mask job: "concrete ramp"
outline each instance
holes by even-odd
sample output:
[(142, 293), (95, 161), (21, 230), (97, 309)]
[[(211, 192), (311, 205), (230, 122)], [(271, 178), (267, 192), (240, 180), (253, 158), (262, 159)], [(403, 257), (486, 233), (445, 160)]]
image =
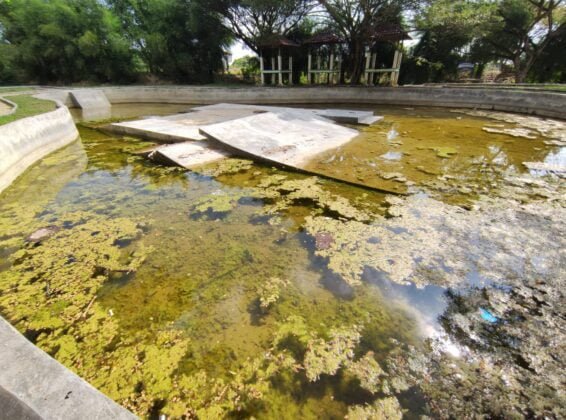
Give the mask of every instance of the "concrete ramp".
[(92, 89), (82, 89), (78, 90), (73, 90), (69, 92), (74, 105), (82, 109), (82, 119), (89, 120), (102, 119), (111, 117), (111, 105), (102, 90)]
[(358, 135), (358, 131), (337, 125), (324, 118), (297, 110), (288, 110), (284, 112), (268, 112), (234, 120), (202, 127), (201, 133), (238, 154), (289, 167), (304, 170), (306, 164), (314, 156), (347, 143)]
[(150, 153), (148, 157), (155, 162), (167, 165), (177, 165), (189, 169), (212, 162), (223, 159), (229, 156), (229, 153), (224, 150), (219, 149), (212, 146), (206, 141), (201, 141), (197, 142), (189, 142), (166, 145), (158, 147)]

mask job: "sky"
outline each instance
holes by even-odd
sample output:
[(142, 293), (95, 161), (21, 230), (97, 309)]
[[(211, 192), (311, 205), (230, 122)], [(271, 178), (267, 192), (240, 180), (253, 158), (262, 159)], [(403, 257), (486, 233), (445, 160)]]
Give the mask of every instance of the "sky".
[(232, 54), (232, 60), (230, 64), (235, 60), (239, 58), (243, 57), (247, 55), (255, 55), (255, 53), (247, 47), (240, 41), (238, 40), (231, 46), (230, 51)]

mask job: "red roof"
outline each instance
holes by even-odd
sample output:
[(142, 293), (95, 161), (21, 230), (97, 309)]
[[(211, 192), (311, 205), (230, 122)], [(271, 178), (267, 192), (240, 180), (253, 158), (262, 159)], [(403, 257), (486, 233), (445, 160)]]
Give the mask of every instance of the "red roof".
[(339, 36), (333, 33), (320, 33), (315, 35), (303, 42), (303, 44), (336, 44), (343, 43), (346, 41)]
[(281, 35), (273, 34), (274, 35), (266, 36), (259, 40), (258, 45), (259, 47), (264, 48), (291, 47), (298, 47), (301, 45)]
[(376, 27), (371, 36), (372, 41), (395, 41), (408, 40), (412, 39), (408, 34), (399, 24), (385, 23), (387, 24), (382, 24)]

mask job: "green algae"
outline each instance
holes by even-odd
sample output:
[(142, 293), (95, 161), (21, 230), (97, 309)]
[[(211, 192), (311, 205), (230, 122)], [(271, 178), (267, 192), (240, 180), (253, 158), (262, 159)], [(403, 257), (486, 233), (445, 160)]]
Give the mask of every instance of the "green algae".
[(313, 339), (308, 342), (304, 362), (304, 366), (307, 378), (311, 381), (317, 381), (321, 374), (335, 375), (339, 368), (349, 363), (354, 356), (354, 348), (359, 342), (361, 337), (357, 326), (351, 328), (335, 329), (329, 330), (329, 341), (319, 338)]
[[(1, 196), (1, 252), (8, 262), (0, 264), (0, 277), (8, 281), (0, 285), (0, 311), (41, 347), (111, 397), (144, 418), (162, 414), (175, 418), (252, 418), (400, 418), (404, 409), (409, 416), (447, 414), (451, 403), (459, 415), (474, 412), (473, 403), (481, 400), (482, 412), (500, 414), (494, 408), (505, 389), (496, 379), (504, 369), (479, 370), (481, 363), (434, 356), (442, 351), (422, 348), (420, 317), (364, 280), (364, 271), (378, 260), (399, 283), (458, 285), (463, 280), (454, 272), (443, 278), (446, 267), (459, 269), (459, 253), (441, 252), (446, 261), (435, 261), (433, 254), (456, 243), (469, 244), (472, 231), (480, 232), (473, 240), (483, 244), (476, 260), (481, 271), (499, 279), (558, 275), (550, 260), (560, 260), (563, 205), (559, 183), (506, 173), (503, 188), (493, 189), (495, 199), (475, 201), (472, 213), (427, 198), (385, 199), (381, 195), (259, 165), (233, 164), (234, 172), (210, 172), (214, 179), (193, 175), (181, 169), (160, 167), (131, 154), (145, 143), (108, 136), (83, 127), (82, 159), (57, 153), (41, 163)], [(23, 242), (31, 232), (48, 225), (62, 226), (61, 231), (35, 246)], [(65, 252), (74, 257), (66, 260), (79, 271), (75, 280), (48, 282), (46, 276), (66, 279), (75, 272), (62, 263)], [(536, 413), (544, 412), (545, 402), (538, 399), (536, 386), (527, 391)], [(425, 252), (434, 265), (421, 270), (410, 257)], [(466, 181), (448, 178), (436, 181), (449, 188), (467, 186)], [(537, 249), (546, 249), (544, 272), (536, 271)], [(406, 399), (416, 390), (425, 394), (427, 405)], [(530, 256), (520, 272), (507, 269), (526, 255)], [(390, 235), (391, 243), (378, 242), (374, 232)], [(221, 217), (200, 217), (214, 209), (224, 209)], [(482, 386), (493, 392), (493, 398), (477, 396)], [(459, 335), (465, 323), (446, 323)], [(344, 286), (341, 276), (346, 273), (355, 289)], [(426, 148), (422, 152), (435, 161), (444, 161)], [(509, 210), (500, 198), (513, 199), (513, 211)], [(41, 299), (36, 303), (24, 297), (32, 292)], [(446, 315), (458, 321), (461, 311), (451, 311)], [(267, 215), (278, 223), (266, 223), (257, 215)], [(504, 270), (495, 270), (492, 261), (503, 262)], [(476, 372), (491, 372), (484, 382)], [(506, 235), (509, 225), (520, 231)], [(449, 160), (457, 164), (463, 152)], [(516, 386), (506, 401), (516, 398)], [(332, 261), (340, 256), (342, 262), (334, 267)], [(457, 389), (457, 403), (449, 401)], [(457, 227), (471, 222), (470, 230)], [(398, 266), (392, 269), (387, 254)], [(63, 244), (60, 254), (54, 244)]]
[(396, 397), (387, 397), (380, 400), (376, 400), (372, 405), (361, 406), (357, 406), (350, 408), (346, 417), (349, 420), (383, 419), (384, 420), (401, 420), (403, 417), (403, 413)]
[(289, 285), (287, 281), (276, 278), (271, 278), (266, 282), (259, 287), (258, 294), (259, 305), (262, 310), (266, 311), (281, 298), (281, 289)]
[[(355, 182), (361, 181), (369, 186), (400, 193), (424, 191), (438, 199), (451, 204), (471, 204), (479, 195), (495, 193), (502, 184), (504, 177), (510, 174), (519, 175), (528, 171), (522, 167), (522, 162), (541, 160), (562, 141), (564, 134), (563, 122), (534, 117), (486, 111), (463, 111), (471, 116), (455, 117), (454, 113), (438, 109), (427, 109), (426, 113), (422, 109), (406, 110), (383, 108), (376, 113), (385, 113), (384, 121), (362, 129), (356, 139), (336, 150), (332, 150), (313, 158), (304, 169)], [(535, 133), (535, 139), (517, 138), (490, 134), (482, 130), (488, 122), (484, 117), (507, 119), (511, 129), (520, 123), (522, 127), (531, 128)], [(381, 159), (388, 153), (395, 153), (401, 157), (397, 160)]]
[(443, 158), (449, 158), (458, 153), (458, 152), (455, 148), (451, 147), (435, 147), (431, 149), (436, 152), (438, 157)]

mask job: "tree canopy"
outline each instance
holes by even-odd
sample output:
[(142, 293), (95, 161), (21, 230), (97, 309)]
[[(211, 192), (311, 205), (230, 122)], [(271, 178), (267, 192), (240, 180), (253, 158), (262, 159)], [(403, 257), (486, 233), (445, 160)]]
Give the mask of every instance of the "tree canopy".
[[(373, 45), (372, 34), (380, 25), (389, 23), (402, 24), (419, 42), (407, 53), (400, 79), (415, 82), (442, 81), (455, 79), (459, 63), (466, 60), (475, 63), (479, 73), (486, 63), (497, 62), (512, 68), (516, 81), (563, 81), (565, 77), (566, 21), (566, 0), (218, 0), (213, 2), (205, 0), (0, 0), (0, 83), (26, 82), (49, 83), (123, 83), (146, 79), (185, 83), (210, 83), (222, 69), (222, 58), (232, 42), (239, 40), (257, 53), (261, 39), (276, 34), (300, 41), (317, 31), (331, 31), (345, 39), (344, 68), (351, 83), (359, 83), (363, 71), (365, 48)], [(297, 57), (297, 67), (305, 64)]]

